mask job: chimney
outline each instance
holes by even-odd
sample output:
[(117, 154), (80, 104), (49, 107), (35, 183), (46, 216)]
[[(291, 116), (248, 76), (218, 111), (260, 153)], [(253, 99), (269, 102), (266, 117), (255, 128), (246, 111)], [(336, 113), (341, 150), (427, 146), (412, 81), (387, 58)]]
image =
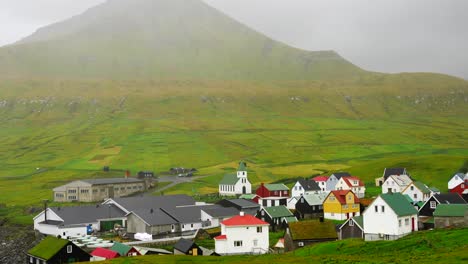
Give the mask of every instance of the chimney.
[(245, 213), (242, 211), (240, 211), (240, 216), (245, 216)]
[(45, 219), (44, 221), (47, 225), (48, 221), (47, 217), (47, 213), (48, 205), (47, 207), (48, 200), (43, 200), (44, 204), (44, 217)]
[(130, 176), (130, 172), (128, 169), (125, 173), (125, 178), (129, 178)]

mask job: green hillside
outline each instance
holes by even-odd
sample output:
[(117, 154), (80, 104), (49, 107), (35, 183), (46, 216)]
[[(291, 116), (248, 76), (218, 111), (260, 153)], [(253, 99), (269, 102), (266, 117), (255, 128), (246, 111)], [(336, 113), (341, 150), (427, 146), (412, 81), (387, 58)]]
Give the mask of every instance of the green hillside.
[(437, 263), (441, 262), (446, 263), (463, 263), (468, 261), (466, 238), (468, 234), (468, 229), (456, 229), (454, 230), (444, 230), (424, 231), (416, 233), (395, 241), (364, 242), (360, 240), (345, 240), (333, 242), (320, 243), (312, 246), (303, 248), (296, 251), (282, 255), (244, 256), (210, 257), (168, 256), (148, 256), (128, 258), (119, 258), (112, 261), (107, 261), (103, 263), (181, 263), (375, 263)]
[(346, 61), (333, 51), (311, 52), (294, 49), (260, 34), (237, 22), (199, 0), (113, 0), (89, 10), (83, 14), (42, 29), (15, 45), (0, 49), (0, 76), (17, 77), (25, 76), (71, 78), (139, 79), (144, 78), (169, 80), (182, 79), (235, 80), (239, 79), (258, 80), (294, 80), (329, 79), (354, 77), (365, 72)]
[[(346, 170), (364, 179), (369, 186), (385, 167), (404, 166), (417, 179), (446, 191), (446, 181), (468, 158), (468, 82), (445, 75), (427, 73), (407, 74), (386, 74), (366, 72), (344, 60), (334, 52), (309, 52), (288, 47), (251, 30), (198, 0), (112, 0), (71, 19), (42, 29), (17, 44), (0, 49), (0, 217), (5, 215), (21, 222), (31, 222), (29, 207), (39, 205), (42, 199), (52, 199), (52, 188), (75, 179), (120, 176), (128, 169), (134, 173), (140, 170), (166, 171), (171, 167), (194, 167), (207, 177), (169, 189), (165, 193), (203, 194), (216, 192), (218, 183), (224, 173), (235, 168), (241, 158), (249, 163), (249, 177), (254, 185), (342, 170)], [(103, 166), (109, 166), (115, 171), (104, 175), (100, 172)]]

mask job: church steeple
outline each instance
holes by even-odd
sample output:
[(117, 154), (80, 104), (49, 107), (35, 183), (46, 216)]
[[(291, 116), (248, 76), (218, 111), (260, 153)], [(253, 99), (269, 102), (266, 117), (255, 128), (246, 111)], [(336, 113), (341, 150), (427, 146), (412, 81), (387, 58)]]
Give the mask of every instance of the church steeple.
[(244, 161), (240, 161), (242, 162), (239, 162), (239, 166), (237, 170), (237, 177), (240, 178), (247, 178), (247, 165)]

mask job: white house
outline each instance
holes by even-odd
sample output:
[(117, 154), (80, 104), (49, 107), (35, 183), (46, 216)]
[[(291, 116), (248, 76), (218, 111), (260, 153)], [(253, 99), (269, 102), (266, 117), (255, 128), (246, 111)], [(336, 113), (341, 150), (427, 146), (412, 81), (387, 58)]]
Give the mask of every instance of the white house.
[(404, 236), (410, 233), (418, 230), (418, 212), (401, 193), (390, 193), (382, 194), (374, 200), (364, 212), (363, 215), (364, 234), (365, 240), (394, 240)]
[(287, 200), (287, 205), (288, 209), (295, 209), (295, 206), (298, 200), (302, 195), (317, 194), (323, 192), (319, 185), (316, 181), (312, 180), (311, 180), (302, 179), (297, 181), (295, 185), (292, 187), (291, 196), (292, 197)]
[(312, 179), (319, 185), (319, 186), (321, 190), (321, 191), (326, 192), (327, 190), (327, 182), (329, 177), (327, 176), (317, 176)]
[(222, 255), (251, 254), (263, 254), (268, 253), (269, 245), (269, 224), (251, 215), (240, 212), (240, 215), (231, 218), (226, 220), (221, 223), (221, 235), (214, 238), (215, 240), (215, 253)]
[(387, 179), (382, 185), (382, 193), (386, 193), (390, 192), (397, 193), (401, 193), (406, 187), (412, 183), (412, 179), (407, 175), (392, 175), (387, 178)]
[(248, 179), (247, 172), (247, 166), (245, 162), (240, 162), (237, 170), (237, 174), (226, 174), (222, 180), (219, 184), (219, 194), (223, 196), (232, 196), (246, 194), (251, 194), (252, 190), (251, 188), (251, 184)]
[(34, 224), (34, 229), (43, 234), (54, 236), (59, 236), (63, 237), (85, 235), (90, 232), (96, 231), (100, 231), (102, 226), (108, 225), (112, 229), (114, 223), (118, 223), (124, 226), (126, 225), (126, 220), (125, 213), (117, 207), (113, 205), (94, 205), (92, 206), (60, 207), (48, 208), (33, 218)]
[(410, 183), (401, 193), (404, 195), (406, 194), (415, 202), (424, 202), (428, 200), (431, 196), (433, 192), (428, 186), (421, 182), (417, 181)]
[(342, 177), (352, 176), (349, 173), (345, 172), (339, 172), (333, 174), (328, 177), (326, 184), (326, 191), (331, 191), (336, 190), (336, 185), (341, 178)]
[(335, 187), (336, 190), (350, 190), (357, 195), (358, 198), (363, 198), (365, 195), (365, 191), (366, 189), (364, 183), (358, 177), (350, 176), (344, 176), (339, 179), (338, 182)]

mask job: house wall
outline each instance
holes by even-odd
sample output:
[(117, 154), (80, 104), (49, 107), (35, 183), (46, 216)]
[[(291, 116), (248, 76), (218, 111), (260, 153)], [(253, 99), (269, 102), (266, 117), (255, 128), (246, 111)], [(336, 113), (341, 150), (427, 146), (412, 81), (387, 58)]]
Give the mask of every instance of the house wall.
[(264, 198), (260, 198), (258, 201), (259, 204), (261, 208), (266, 207), (280, 206), (281, 205), (287, 206), (287, 203), (288, 197), (285, 197), (281, 199), (278, 199), (274, 197), (268, 198), (270, 197), (266, 197)]
[(294, 196), (290, 198), (287, 201), (287, 208), (291, 210), (291, 209), (295, 209), (299, 198), (298, 197), (294, 197)]
[[(246, 177), (240, 176), (239, 180), (235, 185), (235, 193), (240, 195), (243, 194), (243, 186), (246, 189), (245, 194), (250, 194), (252, 193), (252, 189), (251, 184), (248, 180), (246, 176), (244, 176)], [(243, 183), (242, 181), (244, 178), (245, 182)], [(239, 171), (238, 174), (239, 176)], [(245, 173), (247, 174), (246, 171)]]
[(459, 185), (464, 182), (464, 179), (460, 178), (460, 176), (456, 175), (455, 175), (449, 180), (448, 185), (448, 190), (453, 189)]
[(328, 179), (326, 183), (326, 191), (331, 191), (335, 190), (335, 187), (338, 182), (338, 179), (333, 175), (331, 175)]
[(339, 220), (344, 220), (351, 217), (360, 215), (360, 205), (354, 203), (354, 196), (352, 192), (349, 192), (346, 196), (346, 204), (342, 205), (332, 192), (331, 192), (324, 202), (323, 206), (324, 216), (326, 219)]
[(358, 198), (363, 198), (365, 195), (365, 187), (363, 186), (350, 186), (345, 182), (343, 178), (341, 178), (337, 183), (335, 186), (335, 190), (350, 190), (354, 192)]
[(203, 227), (201, 222), (196, 222), (198, 223), (182, 223), (180, 224), (180, 228), (181, 232), (192, 231), (200, 229)]
[(172, 225), (166, 225), (148, 226), (146, 228), (146, 232), (153, 235), (164, 234), (169, 233), (176, 233), (181, 232), (181, 229), (179, 224), (174, 224), (174, 232), (172, 230)]
[(220, 184), (219, 187), (219, 194), (223, 196), (235, 196), (236, 194), (235, 189), (235, 185), (229, 185), (223, 184), (225, 185)]
[(292, 187), (291, 192), (291, 197), (299, 197), (305, 193), (303, 192), (305, 192), (303, 187), (302, 186), (298, 180), (295, 185)]
[(420, 190), (413, 184), (411, 184), (404, 190), (403, 190), (402, 194), (406, 194), (410, 196), (410, 197), (414, 202), (427, 201), (430, 197), (430, 195), (429, 194), (425, 194)]
[[(262, 230), (262, 233), (257, 233), (257, 226), (227, 226), (222, 225), (222, 234), (227, 236), (227, 241), (215, 241), (215, 252), (221, 255), (242, 254), (264, 254), (268, 252), (269, 244), (269, 230), (268, 226), (261, 226)], [(235, 247), (234, 243), (236, 241), (242, 241), (242, 246)], [(254, 245), (254, 240), (257, 240), (257, 246)]]
[(464, 217), (434, 217), (434, 227), (439, 229), (440, 228), (461, 228), (468, 227), (468, 216), (466, 213)]
[[(412, 219), (414, 219), (414, 231), (418, 231), (418, 218), (417, 214), (400, 217), (386, 203), (381, 197), (377, 197), (366, 210), (363, 214), (364, 230), (366, 240), (396, 239), (412, 232)], [(382, 206), (384, 207), (384, 211), (382, 213)], [(385, 237), (380, 237), (382, 233)], [(377, 211), (376, 213), (375, 206), (377, 206)], [(401, 225), (398, 223), (401, 219)]]
[[(59, 263), (66, 263), (83, 262), (87, 262), (89, 261), (91, 256), (80, 248), (75, 245), (71, 242), (69, 242), (66, 246), (61, 249), (55, 256), (48, 261), (47, 262), (48, 264)], [(72, 248), (72, 252), (70, 253), (67, 252), (67, 247), (69, 246), (73, 247)]]
[(347, 223), (341, 228), (339, 233), (340, 239), (357, 238), (364, 238), (364, 234), (360, 227), (354, 222), (353, 226), (350, 225), (351, 220)]
[(390, 176), (384, 183), (382, 186), (382, 193), (388, 193), (388, 190), (391, 189), (393, 193), (397, 193), (397, 192), (401, 193), (407, 186), (401, 186), (396, 183)]
[(316, 181), (316, 182), (320, 188), (322, 192), (328, 191), (327, 190), (327, 182), (325, 181)]
[(138, 217), (133, 214), (129, 214), (127, 217), (127, 232), (130, 233), (145, 233), (147, 230), (147, 226), (145, 222), (143, 221)]
[[(434, 197), (432, 197), (428, 199), (419, 210), (419, 215), (422, 216), (433, 216), (433, 214), (438, 204), (439, 204)], [(431, 202), (436, 202), (436, 206), (435, 208), (431, 208)]]

